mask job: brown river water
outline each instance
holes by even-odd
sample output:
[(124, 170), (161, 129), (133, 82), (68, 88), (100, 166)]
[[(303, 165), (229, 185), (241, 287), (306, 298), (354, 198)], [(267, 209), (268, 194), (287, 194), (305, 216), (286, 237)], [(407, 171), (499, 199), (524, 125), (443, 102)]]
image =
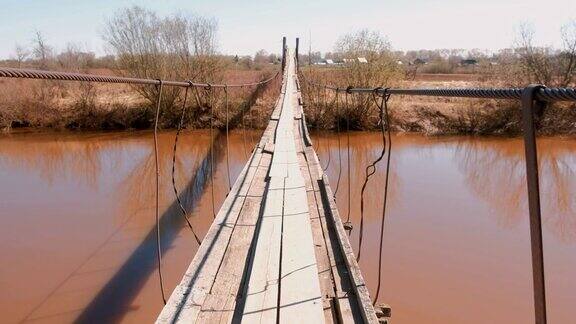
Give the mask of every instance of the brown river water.
[[(133, 323), (152, 322), (163, 307), (157, 273), (154, 221), (154, 157), (151, 132), (87, 133), (64, 133), (19, 133), (0, 136), (0, 311), (2, 323), (118, 322)], [(379, 300), (392, 306), (393, 323), (529, 323), (533, 321), (530, 249), (522, 141), (518, 139), (454, 137), (433, 138), (416, 135), (395, 135), (393, 139), (392, 163), (383, 250), (382, 287)], [(539, 140), (543, 215), (544, 247), (549, 323), (573, 323), (576, 291), (576, 139), (545, 138)], [(228, 191), (225, 138), (220, 136), (215, 143), (214, 191), (209, 178), (210, 160), (207, 155), (211, 139), (208, 131), (186, 131), (180, 138), (176, 162), (176, 183), (195, 229), (202, 237), (212, 222), (212, 191), (216, 212)], [(170, 176), (174, 132), (160, 134), (160, 192), (164, 282), (167, 297), (180, 279), (198, 247), (175, 202)], [(360, 265), (372, 295), (376, 290), (384, 164), (379, 164), (377, 173), (369, 182), (365, 196), (365, 229)], [(350, 137), (351, 175), (351, 244), (358, 250), (360, 192), (366, 167), (381, 151), (381, 136), (377, 133), (352, 133)], [(348, 218), (347, 136), (341, 137), (341, 165), (338, 158), (338, 139), (333, 133), (314, 136), (322, 165), (327, 166), (331, 185), (335, 191), (340, 164), (342, 168), (337, 200), (342, 219)], [(232, 132), (229, 161), (232, 183), (240, 172), (259, 134)]]

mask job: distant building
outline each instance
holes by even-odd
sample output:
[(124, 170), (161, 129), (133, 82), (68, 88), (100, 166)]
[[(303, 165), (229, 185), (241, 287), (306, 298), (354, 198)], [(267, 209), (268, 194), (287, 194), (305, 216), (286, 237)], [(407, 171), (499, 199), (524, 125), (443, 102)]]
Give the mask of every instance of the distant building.
[(419, 58), (416, 59), (410, 64), (415, 65), (424, 65), (428, 63), (426, 60)]
[(325, 62), (326, 60), (326, 64), (331, 65), (335, 64), (333, 63), (335, 62), (331, 59), (326, 59)]
[(358, 57), (358, 62), (361, 63), (368, 63), (367, 59), (363, 57)]
[(462, 59), (460, 63), (461, 66), (473, 66), (478, 65), (478, 61), (475, 59)]

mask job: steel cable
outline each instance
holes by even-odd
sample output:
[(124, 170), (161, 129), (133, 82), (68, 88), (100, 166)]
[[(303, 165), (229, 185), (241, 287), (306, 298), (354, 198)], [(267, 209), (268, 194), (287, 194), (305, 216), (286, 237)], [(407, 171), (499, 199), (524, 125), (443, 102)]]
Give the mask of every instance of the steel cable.
[[(13, 78), (46, 79), (52, 80), (73, 81), (98, 82), (107, 83), (141, 84), (156, 85), (160, 85), (159, 79), (150, 79), (123, 77), (76, 73), (26, 69), (0, 67), (0, 77)], [(255, 86), (264, 84), (269, 82), (276, 78), (280, 72), (276, 72), (274, 76), (264, 80), (256, 82), (241, 84), (215, 84), (209, 85), (213, 88)], [(208, 87), (209, 83), (199, 83), (180, 81), (172, 81), (162, 80), (162, 86), (197, 87)]]
[(347, 145), (347, 169), (348, 191), (348, 202), (347, 219), (345, 224), (350, 224), (351, 208), (351, 172), (350, 149), (350, 109), (348, 100), (348, 96), (349, 92), (345, 93), (346, 117), (346, 123)]
[(157, 107), (156, 110), (154, 128), (154, 149), (156, 178), (155, 203), (156, 238), (158, 267), (158, 271), (160, 286), (161, 294), (164, 305), (166, 305), (166, 300), (164, 290), (162, 272), (161, 267), (162, 259), (160, 231), (159, 212), (159, 165), (158, 142), (158, 123), (160, 111), (162, 94), (163, 86), (163, 81), (159, 79)]
[(226, 156), (227, 172), (227, 176), (229, 188), (229, 193), (231, 189), (230, 165), (229, 162), (230, 153), (229, 144), (229, 115), (228, 94), (228, 88), (224, 87), (225, 100), (226, 120), (226, 146), (227, 152)]
[(210, 162), (211, 160), (210, 166), (211, 188), (211, 197), (213, 218), (215, 219), (216, 215), (215, 206), (214, 183), (214, 142), (213, 129), (214, 111), (213, 92), (212, 87), (209, 83), (206, 87), (204, 87), (206, 94), (207, 98), (207, 102), (210, 108), (210, 144), (211, 142), (210, 149)]
[(245, 159), (249, 158), (248, 157), (247, 150), (247, 143), (246, 126), (245, 119), (246, 115), (245, 111), (242, 112), (241, 121), (243, 132), (243, 148)]
[(360, 206), (360, 218), (359, 241), (358, 253), (357, 258), (357, 262), (359, 262), (361, 257), (362, 245), (363, 241), (364, 217), (364, 195), (367, 184), (370, 178), (376, 171), (376, 166), (383, 158), (386, 152), (387, 144), (387, 140), (385, 130), (386, 126), (384, 122), (384, 113), (383, 109), (384, 105), (389, 99), (390, 95), (386, 94), (383, 95), (380, 104), (378, 104), (378, 100), (376, 99), (377, 93), (377, 87), (372, 95), (374, 101), (376, 105), (379, 110), (379, 120), (380, 128), (382, 135), (382, 149), (380, 155), (370, 164), (366, 167), (365, 172), (366, 172), (364, 181), (362, 187), (361, 191)]
[(183, 127), (183, 124), (186, 111), (186, 105), (188, 93), (189, 88), (186, 88), (182, 107), (182, 112), (175, 137), (173, 148), (172, 165), (172, 169), (171, 174), (173, 189), (174, 194), (180, 209), (182, 213), (182, 215), (193, 234), (195, 239), (199, 245), (202, 243), (195, 232), (191, 223), (187, 216), (187, 212), (182, 203), (180, 199), (175, 180), (175, 171), (176, 157), (177, 147), (179, 136)]
[[(382, 261), (383, 239), (384, 228), (386, 212), (388, 191), (389, 184), (390, 166), (392, 147), (391, 131), (389, 114), (388, 109), (388, 100), (384, 100), (384, 111), (387, 129), (388, 145), (388, 152), (386, 164), (384, 195), (383, 199), (382, 216), (381, 220), (380, 237), (379, 251), (378, 274), (378, 280), (376, 294), (373, 302), (375, 305), (378, 299), (381, 286)], [(382, 93), (386, 94), (386, 90)]]
[[(317, 114), (315, 125), (315, 127), (317, 135), (317, 145), (316, 149), (319, 154), (321, 150), (322, 147), (323, 149), (322, 140), (322, 132), (320, 128), (320, 124), (321, 116), (326, 109), (324, 106), (324, 109), (320, 109), (320, 110)], [(324, 170), (322, 166), (321, 161), (319, 161), (320, 167)]]
[[(326, 172), (330, 165), (331, 161), (331, 155), (330, 142), (328, 141), (327, 149), (328, 153), (328, 160), (326, 165), (323, 169), (324, 172)], [(337, 96), (335, 96), (335, 98), (330, 104), (330, 106), (333, 106), (336, 100), (337, 100)]]
[(333, 195), (333, 198), (336, 199), (336, 195), (339, 189), (339, 183), (340, 185), (342, 167), (341, 148), (340, 127), (340, 107), (338, 95), (338, 90), (336, 93), (336, 103), (337, 117), (336, 122), (337, 120), (337, 130), (338, 152), (338, 174), (336, 188)]
[[(524, 88), (439, 88), (417, 89), (400, 89), (388, 88), (386, 93), (392, 95), (425, 96), (450, 97), (471, 98), (506, 99), (513, 99), (517, 100), (521, 99)], [(576, 88), (540, 88), (535, 95), (536, 99), (549, 102), (556, 101), (576, 101)], [(326, 85), (322, 85), (327, 89), (337, 92), (349, 91), (355, 93), (371, 93), (375, 88), (357, 88), (345, 89)], [(305, 82), (314, 84), (306, 79)], [(379, 94), (382, 94), (383, 90), (379, 90)]]
[[(319, 136), (320, 132), (320, 127), (319, 125), (320, 117), (322, 113), (322, 109), (319, 104), (318, 106), (318, 110), (316, 114), (315, 127), (316, 132)], [(318, 135), (317, 140), (316, 151), (319, 152), (321, 151), (322, 144), (320, 135), (319, 137)], [(316, 104), (315, 107), (317, 107)]]

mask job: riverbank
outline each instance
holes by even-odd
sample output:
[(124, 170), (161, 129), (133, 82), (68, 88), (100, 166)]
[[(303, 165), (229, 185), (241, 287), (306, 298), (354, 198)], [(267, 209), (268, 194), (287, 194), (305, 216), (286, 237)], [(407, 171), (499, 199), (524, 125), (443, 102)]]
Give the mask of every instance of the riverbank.
[[(142, 96), (135, 87), (126, 84), (84, 83), (44, 80), (0, 79), (0, 128), (6, 132), (21, 128), (48, 129), (60, 130), (65, 129), (86, 131), (102, 130), (151, 129), (154, 124), (156, 105)], [(162, 103), (159, 121), (160, 128), (171, 129), (178, 127), (185, 104), (186, 113), (183, 120), (184, 128), (209, 128), (212, 111), (214, 113), (213, 126), (221, 128), (225, 127), (228, 109), (228, 120), (234, 124), (258, 125), (265, 122), (263, 115), (269, 115), (279, 94), (279, 77), (264, 85), (228, 89), (226, 94), (223, 88), (189, 90), (186, 102), (184, 89), (167, 88), (163, 91), (179, 91), (176, 100), (172, 103)], [(272, 77), (276, 71), (272, 69), (263, 70), (229, 70), (224, 73), (223, 83), (238, 84), (252, 83)], [(109, 75), (113, 72), (106, 70), (96, 70), (89, 73)]]
[[(414, 132), (429, 135), (489, 135), (518, 136), (522, 130), (520, 101), (514, 100), (480, 99), (416, 96), (401, 96), (395, 95), (390, 97), (388, 104), (391, 129), (398, 132)], [(349, 128), (355, 130), (379, 130), (379, 111), (371, 94), (341, 94), (336, 98), (334, 92), (308, 86), (303, 82), (307, 119), (313, 129), (344, 129)], [(471, 75), (432, 74), (428, 75), (420, 75), (414, 80), (395, 81), (394, 87), (409, 89), (428, 88), (480, 88), (505, 87), (505, 85), (480, 75)], [(544, 135), (576, 135), (576, 104), (562, 102), (547, 105), (537, 122), (538, 133)], [(318, 74), (316, 82), (322, 84), (332, 84), (328, 75)]]
[[(1, 79), (0, 84), (0, 128), (6, 133), (20, 128), (91, 131), (96, 130), (114, 130), (149, 129), (153, 127), (155, 108), (128, 85), (74, 83), (57, 81), (29, 80), (11, 80)], [(392, 96), (388, 105), (392, 130), (398, 132), (411, 132), (429, 135), (488, 135), (517, 136), (522, 132), (520, 102), (509, 100)], [(346, 129), (375, 131), (379, 129), (378, 110), (371, 95), (351, 95), (346, 106), (345, 97), (341, 95), (337, 106), (334, 94), (304, 87), (304, 98), (307, 121), (311, 129), (328, 130)], [(279, 82), (275, 81), (266, 86), (249, 88), (228, 89), (228, 117), (234, 127), (265, 129), (272, 108), (279, 94)], [(226, 119), (225, 95), (223, 89), (216, 89), (211, 93), (198, 92), (200, 101), (193, 92), (188, 96), (184, 126), (193, 129), (209, 128), (211, 110), (209, 103), (214, 107), (213, 127), (224, 128)], [(556, 103), (547, 107), (538, 121), (538, 132), (542, 135), (576, 135), (576, 103)], [(430, 74), (420, 75), (414, 80), (399, 81), (398, 86), (405, 88), (464, 88), (493, 86), (490, 81), (477, 75)], [(161, 111), (160, 128), (175, 129), (180, 121), (183, 97), (183, 92), (172, 110)], [(228, 71), (226, 81), (235, 83), (254, 82), (269, 75), (271, 71)]]

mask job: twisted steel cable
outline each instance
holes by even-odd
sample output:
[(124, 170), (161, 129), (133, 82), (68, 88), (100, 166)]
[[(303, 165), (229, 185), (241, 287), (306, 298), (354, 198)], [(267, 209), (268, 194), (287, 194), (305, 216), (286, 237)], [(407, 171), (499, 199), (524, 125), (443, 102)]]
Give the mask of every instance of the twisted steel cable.
[(158, 268), (158, 272), (160, 285), (161, 294), (164, 305), (166, 305), (166, 300), (164, 290), (162, 272), (161, 268), (162, 266), (162, 261), (161, 242), (160, 233), (159, 210), (159, 178), (160, 174), (159, 170), (158, 137), (158, 123), (160, 111), (162, 94), (163, 86), (163, 81), (158, 79), (159, 84), (157, 104), (155, 117), (154, 130), (154, 145), (155, 167), (156, 174), (155, 207), (156, 234)]
[[(0, 77), (13, 78), (44, 79), (51, 80), (74, 81), (113, 83), (152, 85), (160, 85), (160, 81), (156, 79), (135, 78), (77, 73), (51, 71), (27, 69), (0, 67)], [(256, 82), (241, 84), (213, 84), (209, 86), (216, 88), (256, 86), (270, 82), (278, 76), (280, 72), (276, 72), (274, 76), (264, 80)], [(209, 83), (199, 83), (179, 81), (172, 81), (162, 80), (162, 86), (196, 87), (207, 87)]]
[[(317, 113), (316, 115), (315, 128), (317, 133), (320, 134), (320, 124), (319, 126), (320, 121), (320, 117), (322, 114), (322, 112), (325, 108), (326, 102), (325, 104), (325, 100), (323, 103), (322, 101), (322, 105), (318, 105), (321, 107)], [(322, 145), (321, 136), (318, 136), (317, 138), (317, 142), (316, 149), (319, 153), (321, 150)], [(325, 94), (325, 89), (324, 92)]]
[(345, 94), (346, 116), (346, 123), (347, 145), (347, 169), (348, 191), (348, 204), (347, 217), (346, 224), (350, 224), (351, 208), (351, 172), (350, 149), (350, 109), (348, 99), (349, 92), (347, 91)]
[(213, 90), (212, 86), (208, 84), (204, 89), (207, 93), (207, 103), (210, 108), (210, 156), (211, 163), (210, 164), (211, 189), (211, 197), (213, 218), (215, 219), (216, 215), (215, 206), (214, 183), (214, 138), (213, 131), (214, 109)]
[[(381, 286), (382, 262), (383, 238), (384, 229), (386, 213), (387, 202), (389, 182), (390, 172), (390, 168), (392, 148), (392, 143), (390, 121), (388, 108), (387, 103), (387, 99), (384, 102), (384, 111), (386, 122), (387, 127), (388, 147), (388, 151), (386, 164), (385, 179), (385, 183), (383, 199), (382, 215), (381, 220), (380, 236), (379, 251), (378, 274), (378, 279), (376, 293), (373, 303), (375, 305), (378, 300), (380, 290)], [(386, 95), (386, 90), (384, 89), (383, 93)]]
[[(331, 156), (330, 143), (328, 140), (327, 152), (328, 150), (328, 160), (326, 165), (323, 169), (324, 172), (326, 172), (330, 165), (331, 161)], [(334, 98), (334, 99), (330, 104), (330, 106), (333, 106), (335, 103), (337, 99), (337, 94)]]
[(182, 107), (182, 112), (175, 137), (173, 148), (172, 165), (171, 177), (172, 179), (173, 191), (178, 204), (183, 216), (197, 243), (200, 245), (201, 241), (196, 234), (190, 221), (187, 216), (187, 212), (182, 203), (180, 199), (178, 191), (175, 180), (175, 171), (176, 157), (177, 147), (179, 136), (183, 127), (183, 123), (186, 111), (186, 105), (188, 94), (189, 88), (186, 88)]
[(359, 241), (358, 253), (357, 258), (357, 262), (360, 262), (362, 248), (364, 227), (364, 195), (367, 184), (371, 176), (375, 174), (376, 170), (376, 166), (383, 158), (386, 152), (387, 148), (387, 141), (385, 129), (386, 127), (390, 127), (389, 125), (385, 125), (384, 118), (384, 105), (388, 102), (390, 95), (388, 94), (381, 96), (381, 102), (379, 105), (377, 98), (376, 99), (378, 88), (373, 91), (372, 97), (379, 111), (379, 119), (380, 129), (382, 136), (382, 149), (380, 155), (371, 163), (366, 167), (365, 172), (365, 178), (362, 187), (361, 191), (360, 206), (360, 218)]
[(247, 141), (246, 126), (245, 119), (246, 115), (245, 112), (242, 112), (241, 121), (241, 123), (243, 131), (243, 136), (242, 134), (243, 140), (243, 148), (245, 159), (248, 159), (247, 148)]
[(228, 94), (228, 88), (224, 87), (225, 100), (226, 120), (226, 146), (227, 152), (226, 156), (227, 172), (227, 177), (229, 188), (229, 192), (231, 189), (231, 184), (230, 169), (229, 156), (230, 158), (229, 139), (229, 115)]
[(341, 176), (342, 167), (341, 148), (340, 127), (340, 106), (338, 98), (339, 94), (338, 90), (336, 93), (336, 99), (337, 121), (337, 129), (338, 151), (338, 175), (337, 179), (336, 188), (333, 195), (333, 198), (336, 199), (336, 195), (339, 189), (339, 187)]
[[(466, 98), (507, 99), (520, 100), (524, 89), (522, 88), (434, 88), (412, 89), (399, 89), (389, 88), (386, 93), (397, 95), (421, 96), (455, 97)], [(576, 88), (542, 88), (536, 92), (535, 97), (537, 100), (550, 102), (557, 101), (576, 101)], [(374, 91), (374, 88), (350, 88), (349, 90), (326, 85), (319, 85), (325, 88), (337, 92), (341, 92), (348, 91), (356, 93), (369, 93)], [(308, 80), (304, 79), (306, 83), (313, 83)], [(379, 94), (383, 94), (383, 90), (379, 90)]]

